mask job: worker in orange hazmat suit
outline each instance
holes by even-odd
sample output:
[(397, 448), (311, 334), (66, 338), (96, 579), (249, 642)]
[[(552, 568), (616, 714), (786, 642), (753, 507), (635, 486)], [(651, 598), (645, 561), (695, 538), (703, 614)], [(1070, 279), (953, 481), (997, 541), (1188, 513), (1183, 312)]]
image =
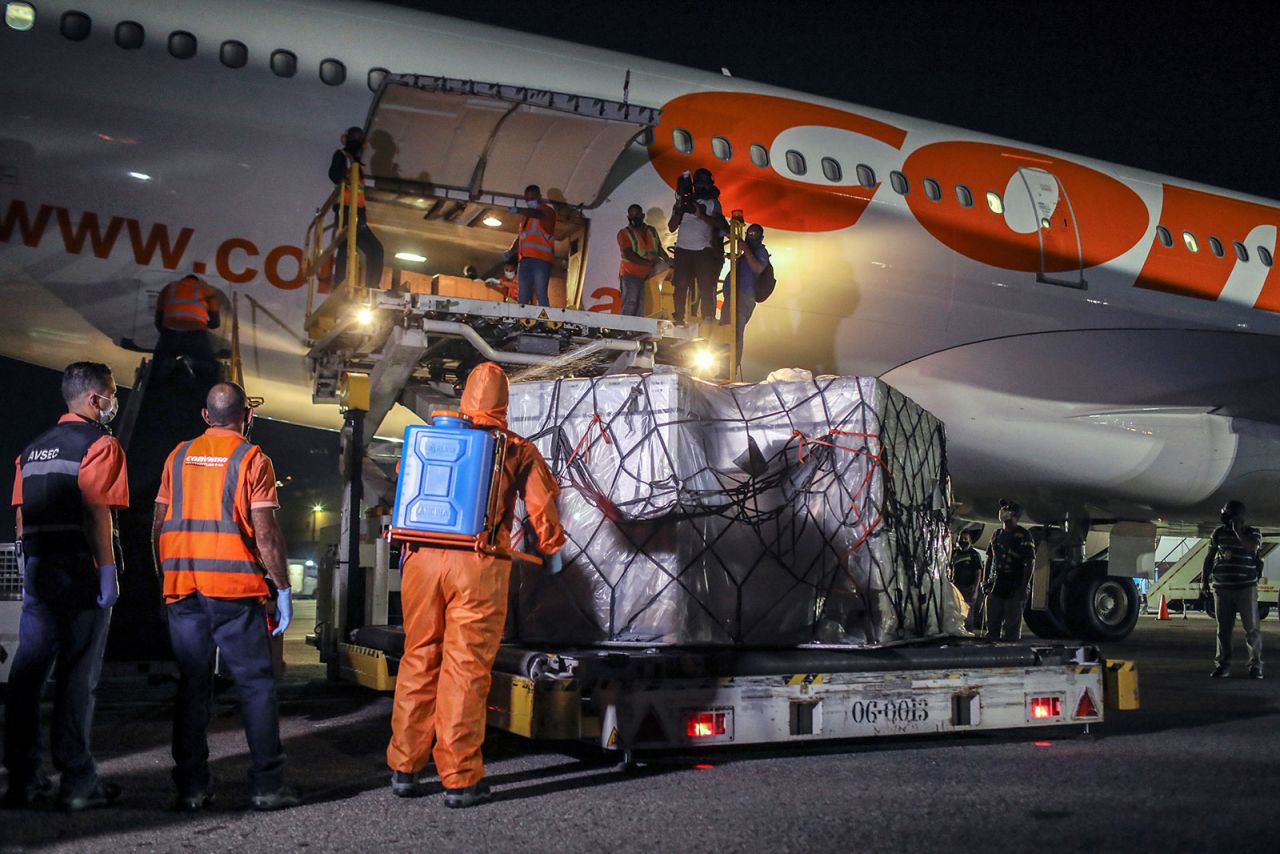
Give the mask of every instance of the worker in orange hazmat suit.
[[(431, 780), (424, 772), (434, 744), (435, 767), (444, 786), (446, 807), (468, 807), (491, 799), (481, 755), (486, 719), (486, 700), (505, 622), (511, 558), (508, 554), (488, 555), (470, 548), (405, 547), (412, 549), (404, 563), (401, 595), (404, 616), (405, 648), (398, 673), (392, 719), (392, 736), (386, 753), (395, 795), (410, 798), (428, 793)], [(565, 540), (556, 504), (560, 488), (536, 447), (510, 432), (500, 486), (498, 544), (504, 549), (510, 542), (516, 496), (524, 500), (533, 537), (549, 571), (558, 572), (562, 564), (558, 552)], [(501, 367), (491, 362), (478, 365), (468, 378), (461, 401), (461, 412), (478, 427), (505, 431), (507, 427), (508, 380)]]

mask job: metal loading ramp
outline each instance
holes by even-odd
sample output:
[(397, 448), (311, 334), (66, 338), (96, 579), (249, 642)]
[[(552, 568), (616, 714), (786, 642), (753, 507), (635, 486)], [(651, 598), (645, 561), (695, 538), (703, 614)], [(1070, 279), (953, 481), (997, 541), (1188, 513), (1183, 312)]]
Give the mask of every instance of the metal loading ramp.
[(685, 366), (704, 353), (722, 356), (725, 346), (702, 336), (696, 327), (678, 328), (668, 320), (429, 295), (374, 292), (365, 300), (342, 299), (339, 292), (318, 309), (311, 329), (320, 332), (308, 355), (314, 402), (337, 404), (366, 411), (366, 435), (371, 436), (397, 401), (425, 418), (434, 406), (456, 400), (472, 367), (486, 360), (502, 364), (514, 382), (653, 370), (657, 365)]

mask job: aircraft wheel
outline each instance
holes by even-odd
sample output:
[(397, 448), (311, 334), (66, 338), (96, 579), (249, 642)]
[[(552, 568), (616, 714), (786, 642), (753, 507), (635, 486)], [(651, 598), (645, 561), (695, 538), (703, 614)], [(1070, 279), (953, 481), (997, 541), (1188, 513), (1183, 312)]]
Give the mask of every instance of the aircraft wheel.
[(1052, 640), (1069, 638), (1071, 633), (1062, 617), (1062, 610), (1058, 602), (1051, 599), (1048, 610), (1033, 610), (1030, 606), (1029, 600), (1024, 609), (1024, 619), (1028, 628), (1039, 637)]
[(1139, 592), (1132, 579), (1107, 575), (1088, 574), (1075, 579), (1068, 584), (1066, 617), (1068, 626), (1074, 635), (1084, 640), (1101, 641), (1116, 641), (1124, 639), (1132, 632), (1138, 617)]

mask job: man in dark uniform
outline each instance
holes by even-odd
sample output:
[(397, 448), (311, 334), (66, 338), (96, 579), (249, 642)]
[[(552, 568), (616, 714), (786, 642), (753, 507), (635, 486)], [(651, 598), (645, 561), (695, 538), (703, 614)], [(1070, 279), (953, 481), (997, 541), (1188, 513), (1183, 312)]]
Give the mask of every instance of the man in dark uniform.
[(1231, 640), (1236, 614), (1240, 615), (1249, 654), (1249, 678), (1263, 679), (1257, 599), (1261, 564), (1259, 554), (1262, 538), (1258, 529), (1245, 525), (1245, 504), (1232, 500), (1225, 504), (1221, 512), (1222, 523), (1212, 534), (1202, 573), (1202, 596), (1207, 597), (1212, 586), (1217, 626), (1215, 667), (1210, 675), (1215, 678), (1229, 677), (1232, 653)]
[(1016, 640), (1020, 638), (1024, 603), (1035, 558), (1035, 544), (1029, 532), (1018, 524), (1021, 514), (1021, 507), (1014, 502), (1002, 501), (998, 516), (1003, 526), (992, 536), (987, 553), (987, 564), (984, 590), (987, 594), (986, 601), (987, 639)]
[[(333, 184), (342, 188), (342, 199), (348, 209), (354, 207), (356, 214), (356, 243), (358, 251), (365, 256), (365, 287), (378, 288), (381, 282), (384, 265), (384, 247), (368, 224), (363, 186), (355, 188), (354, 197), (346, 183), (353, 163), (361, 163), (363, 176), (363, 153), (365, 138), (363, 128), (352, 125), (341, 137), (342, 147), (335, 151), (331, 159), (328, 175)], [(335, 286), (345, 279), (347, 265), (347, 243), (345, 233), (346, 221), (342, 219), (340, 205), (335, 205), (334, 209), (338, 243), (334, 259), (333, 282)]]
[(119, 595), (113, 510), (130, 505), (124, 451), (105, 426), (117, 412), (116, 386), (108, 365), (77, 361), (64, 369), (61, 390), (68, 409), (55, 426), (41, 435), (19, 456), (13, 493), (23, 575), (23, 601), (18, 645), (9, 679), (6, 713), (4, 764), (10, 774), (4, 804), (14, 809), (35, 806), (48, 795), (52, 785), (41, 774), (40, 700), (45, 683), (57, 664), (51, 737), (54, 766), (62, 773), (57, 805), (71, 811), (109, 805), (121, 794), (118, 785), (100, 780), (90, 745), (95, 696), (112, 608)]
[(965, 628), (973, 630), (977, 624), (977, 616), (979, 611), (977, 593), (982, 567), (982, 559), (980, 554), (972, 545), (972, 534), (968, 531), (962, 531), (957, 538), (956, 546), (950, 560), (951, 581), (956, 586), (969, 609), (965, 622)]

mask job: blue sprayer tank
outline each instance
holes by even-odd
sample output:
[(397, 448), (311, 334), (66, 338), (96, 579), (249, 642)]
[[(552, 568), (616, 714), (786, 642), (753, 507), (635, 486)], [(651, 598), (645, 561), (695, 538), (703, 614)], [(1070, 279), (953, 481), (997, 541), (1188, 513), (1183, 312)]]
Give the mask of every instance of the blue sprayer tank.
[(411, 426), (406, 429), (391, 528), (430, 534), (476, 535), (483, 533), (495, 452), (495, 439), (490, 431), (474, 427), (469, 418), (453, 413), (434, 413), (428, 426)]

